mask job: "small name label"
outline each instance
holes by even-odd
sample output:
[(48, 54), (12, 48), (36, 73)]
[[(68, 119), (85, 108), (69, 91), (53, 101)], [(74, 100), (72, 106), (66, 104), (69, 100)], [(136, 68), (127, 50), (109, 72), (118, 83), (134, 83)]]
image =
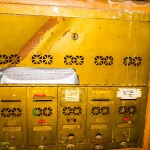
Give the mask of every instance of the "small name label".
[(117, 91), (117, 97), (120, 97), (122, 99), (138, 99), (136, 98), (141, 97), (142, 94), (141, 89), (126, 88), (119, 88), (119, 91)]
[(72, 102), (78, 102), (79, 100), (79, 89), (66, 89), (65, 92), (65, 101)]

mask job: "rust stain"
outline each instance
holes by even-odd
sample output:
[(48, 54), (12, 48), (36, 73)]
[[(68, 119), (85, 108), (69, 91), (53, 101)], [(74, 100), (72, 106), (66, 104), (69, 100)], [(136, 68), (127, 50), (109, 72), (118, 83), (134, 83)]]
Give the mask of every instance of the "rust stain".
[(63, 33), (63, 38), (69, 31), (70, 33), (70, 29), (68, 30), (67, 31)]
[(41, 27), (40, 28), (27, 42), (27, 44), (26, 42), (20, 50), (19, 49), (18, 55), (20, 56), (20, 60), (22, 60), (36, 47), (40, 42), (40, 41), (45, 33), (52, 28), (57, 24), (58, 24), (58, 22), (57, 18), (51, 18)]

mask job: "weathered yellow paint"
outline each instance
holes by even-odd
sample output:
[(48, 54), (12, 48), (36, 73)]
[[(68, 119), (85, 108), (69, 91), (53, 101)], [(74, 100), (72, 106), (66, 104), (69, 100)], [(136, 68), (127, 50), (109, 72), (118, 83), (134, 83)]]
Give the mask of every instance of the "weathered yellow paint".
[(9, 15), (2, 15), (1, 13), (0, 18), (0, 42), (1, 40), (0, 48), (1, 54), (13, 53), (17, 53), (22, 46), (23, 45), (27, 42), (40, 27), (49, 19), (49, 17), (45, 17), (27, 16)]
[(50, 50), (51, 52), (51, 47), (53, 47), (57, 42), (58, 41), (62, 39), (60, 38), (62, 38), (68, 33), (66, 32), (70, 32), (70, 28), (71, 29), (73, 24), (74, 24), (76, 19), (65, 18), (64, 22), (62, 18), (58, 19), (60, 18), (57, 19), (60, 20), (60, 21), (57, 26), (56, 26), (50, 30), (46, 32), (40, 42), (37, 46), (38, 47), (35, 47), (34, 51), (32, 51), (29, 55), (29, 57), (33, 57), (31, 56), (37, 53), (41, 54), (45, 53), (46, 54), (51, 53)]
[[(33, 36), (42, 31), (40, 29), (47, 23), (49, 19), (54, 18), (59, 22), (50, 29), (45, 31), (39, 42), (25, 58), (21, 59), (20, 63), (14, 66), (21, 67), (62, 68), (74, 68), (79, 76), (80, 86), (85, 86), (85, 88), (92, 88), (89, 86), (93, 85), (97, 87), (101, 86), (118, 86), (122, 87), (127, 86), (133, 87), (142, 86), (146, 86), (148, 82), (148, 69), (149, 61), (148, 57), (150, 48), (150, 13), (134, 11), (118, 11), (91, 9), (84, 8), (84, 9), (64, 7), (30, 5), (8, 4), (1, 4), (0, 7), (0, 55), (5, 55), (18, 54), (22, 49), (25, 51), (24, 45), (29, 44)], [(20, 89), (26, 90), (26, 87), (17, 88), (11, 87), (1, 88), (4, 95), (3, 97), (8, 99), (7, 92), (15, 99), (13, 96), (14, 92), (18, 96), (22, 98), (23, 93), (25, 98), (27, 95), (27, 103), (29, 102), (27, 115), (31, 116), (32, 109), (36, 106), (40, 108), (40, 104), (32, 104), (33, 95), (39, 90), (41, 92), (44, 88), (49, 94), (51, 90), (56, 100), (58, 95), (60, 103), (62, 99), (60, 95), (62, 89), (60, 88), (57, 94), (55, 84), (52, 90), (48, 85), (42, 85), (46, 87), (27, 87), (28, 91), (20, 94)], [(32, 64), (32, 55), (52, 55), (54, 59), (52, 64)], [(123, 58), (126, 56), (130, 56), (134, 57), (138, 56), (142, 57), (142, 65), (138, 67), (123, 66)], [(98, 66), (94, 64), (94, 60), (95, 56), (102, 56), (113, 56), (114, 62), (112, 66)], [(84, 56), (84, 61), (83, 65), (66, 65), (64, 62), (64, 55), (80, 56)], [(30, 140), (30, 144), (38, 145), (40, 136), (35, 136), (37, 139)], [(31, 134), (30, 138), (32, 138), (32, 118), (30, 118), (28, 125)], [(51, 106), (55, 106), (54, 110), (57, 115), (57, 106), (57, 100), (52, 102)], [(73, 32), (78, 34), (78, 39), (73, 41), (72, 37)], [(3, 68), (14, 65), (9, 63), (7, 64), (1, 64), (0, 67)], [(84, 103), (88, 99), (89, 101), (91, 96), (84, 95)], [(58, 119), (62, 119), (61, 123), (65, 122), (66, 118), (62, 116)], [(48, 141), (49, 142), (55, 143), (55, 138)], [(62, 103), (59, 107), (66, 106), (66, 103)], [(114, 105), (111, 104), (111, 108), (116, 106), (116, 99)], [(60, 137), (65, 135), (68, 136), (68, 132), (64, 133)], [(51, 128), (56, 130), (56, 125)], [(106, 94), (105, 99), (110, 94)], [(74, 102), (70, 106), (74, 107)], [(27, 143), (21, 143), (22, 141), (19, 142), (23, 145)], [(38, 120), (33, 123), (37, 124)], [(74, 87), (66, 87), (71, 89)], [(86, 111), (86, 107), (82, 110)], [(56, 121), (56, 117), (52, 118)], [(113, 93), (116, 97), (116, 92)], [(148, 132), (148, 125), (146, 130)], [(84, 130), (83, 126), (80, 127)], [(30, 15), (36, 15), (34, 16), (28, 16)], [(51, 137), (51, 134), (47, 135)], [(55, 124), (56, 122), (51, 121)]]
[[(147, 60), (150, 46), (149, 44), (150, 34), (150, 23), (143, 21), (130, 21), (109, 19), (98, 19), (76, 18), (66, 18), (56, 17), (59, 23), (49, 30), (45, 32), (41, 39), (34, 49), (22, 60), (15, 66), (31, 67), (58, 68), (64, 68), (69, 67), (74, 68), (79, 76), (80, 80), (80, 84), (121, 84), (129, 84), (131, 80), (131, 82), (136, 85), (142, 84), (142, 85), (146, 84), (147, 77), (145, 73), (146, 68), (148, 68), (148, 64)], [(5, 55), (17, 54), (27, 42), (36, 32), (40, 32), (40, 28), (51, 17), (33, 16), (21, 16), (1, 15), (0, 18), (2, 26), (0, 31), (1, 37), (0, 54), (7, 54)], [(126, 56), (141, 56), (143, 60), (142, 63), (142, 67), (136, 68), (138, 67), (123, 67), (123, 58)], [(36, 54), (37, 55), (53, 55), (53, 63), (49, 65), (42, 64), (38, 65), (32, 64), (32, 56)], [(96, 56), (114, 56), (114, 62), (112, 66), (98, 66), (94, 64), (94, 60)], [(66, 55), (79, 56), (84, 56), (84, 63), (81, 65), (66, 65), (64, 62), (64, 58)], [(73, 32), (78, 34), (78, 39), (73, 41), (72, 37)], [(0, 67), (5, 67), (10, 66), (9, 64), (5, 64)], [(135, 74), (135, 78), (131, 79), (133, 73)]]
[[(143, 11), (139, 9), (138, 11), (130, 10), (124, 8), (123, 10), (113, 9), (111, 9), (111, 7), (108, 9), (100, 8), (102, 9), (96, 8), (90, 8), (86, 7), (81, 9), (82, 8), (76, 7), (64, 7), (52, 5), (48, 6), (44, 5), (37, 5), (13, 4), (9, 4), (1, 3), (0, 6), (0, 14), (8, 14), (27, 15), (31, 15), (46, 16), (71, 17), (75, 17), (80, 18), (78, 17), (87, 18), (93, 18), (112, 19), (133, 20), (142, 21), (149, 21), (150, 19), (150, 13), (146, 11)], [(148, 8), (147, 6), (147, 10), (150, 11), (149, 9), (150, 5)]]

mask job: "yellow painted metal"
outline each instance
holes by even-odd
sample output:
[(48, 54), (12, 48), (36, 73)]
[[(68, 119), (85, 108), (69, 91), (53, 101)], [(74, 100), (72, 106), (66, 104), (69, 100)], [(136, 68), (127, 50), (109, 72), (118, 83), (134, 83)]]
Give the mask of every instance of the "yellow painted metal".
[(44, 17), (26, 16), (8, 15), (0, 15), (0, 34), (1, 32), (0, 41), (1, 41), (0, 48), (1, 54), (7, 54), (14, 53), (18, 53), (19, 50), (33, 35), (48, 19), (50, 17)]
[[(79, 76), (80, 85), (72, 86), (61, 86), (55, 85), (52, 87), (48, 85), (44, 85), (40, 86), (36, 85), (20, 85), (23, 87), (16, 87), (19, 85), (2, 85), (0, 88), (1, 93), (3, 93), (0, 97), (3, 102), (1, 101), (0, 109), (7, 108), (22, 108), (22, 116), (18, 118), (6, 117), (0, 117), (2, 133), (0, 138), (7, 142), (13, 140), (13, 136), (17, 137), (16, 142), (10, 142), (10, 147), (21, 146), (35, 146), (35, 148), (43, 149), (43, 146), (50, 147), (54, 149), (69, 149), (73, 145), (77, 149), (94, 149), (97, 142), (96, 136), (99, 132), (103, 136), (101, 144), (105, 147), (114, 148), (123, 147), (124, 142), (132, 141), (127, 147), (141, 147), (143, 139), (144, 120), (146, 104), (147, 92), (146, 86), (148, 82), (149, 57), (150, 43), (150, 13), (142, 11), (123, 11), (95, 9), (84, 8), (84, 9), (64, 7), (48, 6), (9, 4), (0, 4), (0, 68), (4, 68), (14, 66), (20, 67), (53, 68), (74, 68)], [(128, 88), (141, 89), (143, 97), (136, 100), (121, 100), (117, 96), (118, 88)], [(142, 64), (138, 65), (125, 66), (124, 61), (124, 57), (142, 57)], [(119, 106), (136, 106), (137, 113), (133, 115), (125, 114), (119, 114)], [(110, 65), (97, 65), (95, 62), (97, 57), (103, 56), (105, 61), (106, 56), (113, 57), (113, 63)], [(4, 63), (5, 60), (1, 56), (6, 55), (8, 59), (13, 54), (20, 55), (20, 61), (16, 64), (11, 63), (16, 60)], [(46, 55), (52, 55), (52, 63), (48, 64), (43, 63), (43, 57)], [(124, 123), (121, 117), (128, 117), (129, 115), (132, 119), (133, 123)], [(65, 61), (65, 57), (71, 55), (73, 59), (70, 66)], [(84, 56), (83, 63), (80, 64), (76, 56)], [(37, 57), (34, 61), (33, 55), (39, 55), (42, 63), (33, 63), (40, 60)], [(34, 98), (35, 94), (46, 94), (46, 97), (42, 97)], [(52, 110), (52, 115), (48, 117), (43, 115)], [(79, 93), (74, 95), (72, 91), (79, 89)], [(95, 108), (98, 110), (99, 114), (92, 114)], [(109, 114), (103, 114), (103, 111), (109, 109)], [(40, 124), (39, 121), (47, 120), (45, 124)], [(67, 97), (67, 90), (72, 94)], [(14, 102), (11, 100), (21, 100), (21, 102)], [(81, 109), (81, 114), (76, 114), (76, 110), (79, 113)], [(69, 115), (64, 114), (69, 110)], [(3, 146), (3, 141), (1, 140), (1, 146)], [(48, 23), (52, 22), (53, 27)], [(10, 99), (11, 102), (4, 102)], [(44, 26), (49, 25), (49, 29)], [(125, 138), (124, 133), (128, 133)], [(72, 102), (66, 101), (70, 99)]]
[[(0, 119), (0, 128), (2, 129), (1, 131), (0, 138), (0, 142), (8, 142), (8, 145), (4, 145), (6, 146), (10, 145), (8, 146), (22, 145), (26, 145), (27, 143), (27, 126), (26, 122), (27, 116), (25, 115), (27, 111), (28, 110), (24, 109), (26, 106), (26, 87), (0, 87), (1, 94), (0, 97), (0, 108), (1, 112)], [(17, 141), (16, 139), (17, 136)]]
[[(56, 143), (57, 129), (57, 87), (28, 87), (27, 90), (27, 100), (28, 106), (27, 106), (28, 126), (28, 143), (30, 146), (33, 145), (41, 145), (46, 144), (44, 145), (54, 144)], [(46, 121), (43, 124), (38, 121), (42, 121), (42, 120)], [(43, 96), (40, 95), (45, 95)]]
[[(84, 144), (85, 142), (85, 130), (86, 112), (86, 108), (87, 92), (87, 88), (83, 87), (60, 87), (62, 86), (58, 87), (58, 123), (59, 121), (58, 126), (58, 143), (61, 144), (68, 144), (72, 141), (68, 140), (68, 135), (69, 135), (73, 134), (74, 138), (73, 136), (74, 140), (73, 139), (72, 144)], [(70, 94), (71, 93), (73, 94)]]
[[(53, 149), (67, 150), (67, 147), (71, 144), (76, 148), (74, 149), (89, 150), (94, 149), (95, 145), (98, 144), (102, 145), (104, 149), (119, 148), (124, 147), (119, 144), (126, 141), (127, 147), (142, 147), (143, 135), (144, 119), (147, 95), (147, 91), (145, 87), (134, 87), (134, 89), (141, 89), (143, 97), (140, 97), (135, 100), (120, 100), (120, 98), (115, 96), (119, 87), (101, 87), (95, 86), (91, 87), (85, 86), (64, 86), (42, 87), (43, 86), (17, 87), (18, 86), (10, 87), (0, 87), (1, 92), (3, 93), (0, 97), (0, 110), (1, 132), (0, 138), (1, 146), (18, 147), (18, 146), (26, 148), (24, 149), (27, 150), (29, 146), (32, 150), (32, 146), (40, 147), (41, 146), (51, 147)], [(130, 107), (134, 106), (136, 111), (131, 111), (131, 115), (129, 110), (125, 110), (125, 113), (121, 113), (119, 108), (122, 106), (130, 108)], [(131, 122), (125, 122), (121, 119), (124, 117), (130, 117)], [(100, 133), (101, 135), (100, 139), (97, 137)], [(9, 144), (4, 146), (3, 143), (8, 143)], [(126, 133), (127, 136), (122, 136)]]
[[(97, 19), (75, 18), (48, 17), (34, 16), (20, 16), (4, 15), (0, 15), (0, 20), (2, 25), (0, 31), (1, 37), (0, 54), (3, 55), (20, 54), (20, 50), (22, 50), (20, 63), (15, 66), (22, 67), (31, 67), (54, 68), (74, 68), (79, 76), (80, 80), (80, 84), (90, 84), (94, 85), (98, 84), (115, 85), (119, 84), (126, 85), (146, 85), (148, 77), (147, 72), (149, 63), (148, 58), (149, 51), (150, 45), (149, 46), (150, 32), (150, 23), (143, 21), (138, 21), (107, 19)], [(45, 32), (39, 41), (33, 40), (31, 45), (30, 44), (30, 40), (34, 35), (34, 33), (39, 33), (42, 31), (38, 28), (44, 24), (47, 20), (53, 18), (55, 18), (58, 22), (55, 26)], [(34, 55), (51, 55), (53, 58), (53, 62), (50, 64), (46, 64), (42, 63), (38, 64), (33, 64), (32, 56)], [(142, 65), (138, 66), (124, 66), (123, 64), (124, 58), (129, 56), (134, 57), (142, 57)], [(113, 63), (111, 66), (101, 65), (96, 65), (95, 60), (96, 56), (113, 56)], [(71, 65), (66, 65), (64, 57), (67, 55), (74, 57), (79, 56), (84, 56), (84, 62), (81, 66), (74, 63)], [(31, 48), (29, 52), (25, 56), (24, 53), (28, 50), (23, 46), (28, 44)], [(9, 63), (0, 65), (3, 69), (3, 67), (14, 66)], [(73, 33), (77, 33), (78, 39), (76, 40), (72, 39)], [(34, 47), (31, 46), (35, 43), (36, 43)], [(133, 74), (135, 77), (133, 80)], [(29, 40), (27, 44), (28, 38)]]

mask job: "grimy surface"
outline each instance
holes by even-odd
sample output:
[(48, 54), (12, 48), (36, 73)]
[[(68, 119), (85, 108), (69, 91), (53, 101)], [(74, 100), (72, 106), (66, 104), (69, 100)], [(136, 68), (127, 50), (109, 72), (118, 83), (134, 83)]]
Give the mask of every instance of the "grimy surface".
[[(48, 149), (58, 149), (63, 150), (68, 149), (83, 149), (88, 150), (100, 148), (107, 149), (123, 148), (127, 147), (137, 149), (149, 150), (150, 126), (150, 92), (148, 102), (147, 100), (148, 90), (147, 92), (149, 74), (150, 34), (150, 5), (148, 1), (142, 2), (132, 2), (126, 1), (122, 2), (108, 1), (81, 1), (73, 0), (57, 1), (46, 0), (40, 1), (20, 0), (0, 0), (0, 68), (13, 67), (58, 68), (72, 68), (76, 70), (80, 81), (80, 85), (70, 87), (66, 85), (59, 86), (55, 85), (52, 87), (48, 85), (39, 86), (37, 85), (1, 85), (0, 90), (2, 94), (0, 96), (0, 149), (7, 147), (21, 149), (42, 149), (46, 147)], [(137, 93), (140, 97), (134, 97)], [(142, 146), (144, 136), (144, 147)], [(147, 112), (145, 116), (146, 108), (147, 104)], [(144, 122), (146, 124), (144, 129)]]

